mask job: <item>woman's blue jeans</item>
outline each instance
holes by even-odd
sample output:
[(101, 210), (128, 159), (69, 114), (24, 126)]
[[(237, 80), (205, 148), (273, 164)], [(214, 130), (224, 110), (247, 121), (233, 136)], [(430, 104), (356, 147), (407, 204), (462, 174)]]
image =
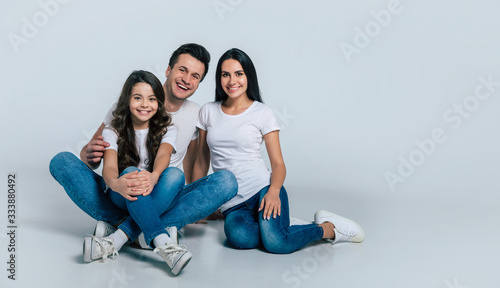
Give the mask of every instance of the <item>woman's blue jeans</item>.
[[(135, 240), (142, 231), (147, 243), (152, 246), (151, 242), (156, 236), (166, 233), (165, 229), (162, 225), (160, 218), (162, 214), (174, 207), (177, 201), (185, 182), (184, 174), (180, 169), (173, 167), (167, 167), (161, 174), (157, 183), (150, 194), (146, 196), (139, 195), (135, 197), (138, 199), (134, 201), (127, 200), (120, 194), (108, 188), (107, 195), (114, 204), (123, 210), (128, 211), (130, 215), (127, 219), (117, 227), (122, 230), (128, 235), (131, 240)], [(121, 172), (120, 177), (126, 174), (136, 171), (140, 171), (140, 169), (133, 167), (128, 167)]]
[(270, 220), (263, 219), (263, 211), (258, 211), (262, 199), (268, 191), (269, 186), (266, 186), (258, 193), (248, 200), (223, 212), (225, 219), (224, 230), (229, 244), (236, 248), (243, 249), (256, 248), (263, 245), (266, 250), (273, 253), (284, 254), (290, 253), (299, 249), (311, 242), (322, 239), (323, 233), (323, 228), (315, 224), (299, 225), (290, 226), (290, 221), (288, 200), (287, 193), (284, 187), (281, 188), (279, 197), (281, 202), (281, 215), (275, 218), (271, 217)]

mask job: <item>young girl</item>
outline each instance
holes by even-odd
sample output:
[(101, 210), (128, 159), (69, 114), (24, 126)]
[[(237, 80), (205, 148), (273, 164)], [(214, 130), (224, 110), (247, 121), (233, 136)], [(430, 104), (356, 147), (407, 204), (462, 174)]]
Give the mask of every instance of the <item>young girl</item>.
[(129, 212), (130, 216), (120, 224), (115, 232), (105, 237), (90, 236), (84, 239), (84, 260), (88, 262), (109, 256), (116, 258), (119, 249), (129, 240), (135, 240), (142, 231), (146, 241), (167, 263), (175, 276), (187, 264), (192, 256), (187, 250), (185, 246), (177, 245), (177, 232), (175, 227), (163, 228), (159, 215), (171, 209), (176, 203), (176, 196), (184, 184), (184, 177), (172, 177), (171, 173), (183, 173), (177, 168), (168, 168), (171, 155), (175, 150), (177, 131), (174, 126), (169, 126), (171, 120), (164, 107), (165, 95), (161, 83), (152, 73), (144, 71), (134, 71), (125, 82), (110, 127), (105, 127), (102, 134), (105, 141), (111, 144), (104, 153), (103, 179), (109, 188), (107, 193), (114, 204)]
[[(315, 215), (315, 224), (299, 225), (290, 226), (287, 193), (283, 186), (286, 172), (279, 141), (279, 127), (271, 109), (262, 103), (255, 69), (248, 55), (238, 49), (231, 49), (222, 55), (218, 63), (216, 72), (216, 102), (207, 103), (201, 108), (197, 125), (200, 129), (200, 150), (196, 162), (197, 178), (206, 173), (211, 159), (214, 172), (224, 169), (233, 172), (238, 181), (238, 195), (221, 206), (225, 219), (224, 230), (229, 243), (236, 248), (255, 248), (262, 244), (267, 251), (274, 253), (290, 253), (313, 241), (329, 238), (335, 242), (363, 242), (365, 233), (355, 222), (326, 211), (318, 211)], [(267, 168), (260, 154), (260, 147), (264, 140), (270, 160), (272, 174)]]

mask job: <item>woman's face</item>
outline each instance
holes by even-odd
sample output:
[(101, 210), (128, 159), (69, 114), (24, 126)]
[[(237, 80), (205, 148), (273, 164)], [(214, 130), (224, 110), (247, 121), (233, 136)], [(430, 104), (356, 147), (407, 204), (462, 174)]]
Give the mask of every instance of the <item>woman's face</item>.
[(158, 109), (158, 103), (153, 91), (152, 87), (148, 84), (143, 82), (139, 82), (134, 85), (132, 89), (129, 107), (132, 117), (132, 121), (135, 130), (145, 129), (149, 127), (149, 121), (156, 113)]
[(221, 85), (223, 89), (230, 99), (235, 99), (242, 96), (247, 97), (247, 79), (244, 71), (241, 65), (237, 60), (231, 59), (227, 59), (222, 63), (221, 68)]

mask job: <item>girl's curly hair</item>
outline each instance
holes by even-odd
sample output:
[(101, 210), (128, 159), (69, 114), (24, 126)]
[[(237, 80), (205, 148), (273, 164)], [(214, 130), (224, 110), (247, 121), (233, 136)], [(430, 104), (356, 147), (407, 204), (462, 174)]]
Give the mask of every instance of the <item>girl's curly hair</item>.
[(171, 122), (171, 118), (165, 109), (165, 95), (163, 87), (161, 83), (155, 75), (147, 71), (137, 70), (132, 72), (125, 82), (115, 110), (113, 112), (113, 119), (111, 123), (112, 128), (114, 128), (118, 135), (117, 146), (118, 144), (118, 168), (120, 173), (126, 168), (132, 166), (138, 166), (140, 162), (139, 152), (137, 150), (135, 132), (132, 122), (131, 114), (129, 106), (133, 86), (138, 83), (146, 83), (151, 86), (158, 103), (158, 109), (156, 113), (149, 121), (149, 129), (146, 140), (146, 145), (148, 157), (146, 163), (148, 166), (148, 171), (152, 171), (154, 166), (154, 161), (163, 136)]

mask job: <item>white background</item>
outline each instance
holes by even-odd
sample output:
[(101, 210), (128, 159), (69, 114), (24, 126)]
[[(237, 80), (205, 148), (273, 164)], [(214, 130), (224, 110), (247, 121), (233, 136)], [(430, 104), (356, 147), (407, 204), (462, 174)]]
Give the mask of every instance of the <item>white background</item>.
[[(500, 5), (493, 1), (476, 3), (451, 1), (401, 1), (386, 27), (379, 25), (380, 31), (359, 54), (353, 53), (348, 62), (340, 47), (343, 42), (355, 46), (356, 27), (362, 30), (375, 19), (371, 13), (386, 9), (390, 1), (377, 1), (371, 4), (318, 1), (306, 4), (301, 1), (232, 1), (225, 2), (195, 1), (170, 2), (156, 1), (110, 3), (69, 1), (60, 5), (52, 17), (35, 17), (44, 11), (36, 1), (5, 5), (2, 11), (2, 82), (1, 129), (3, 136), (1, 155), (2, 171), (13, 171), (26, 175), (46, 170), (50, 158), (61, 150), (78, 151), (93, 133), (117, 96), (128, 74), (135, 69), (149, 69), (162, 80), (171, 52), (185, 42), (201, 43), (211, 52), (212, 60), (209, 73), (192, 100), (202, 104), (213, 99), (215, 63), (222, 53), (233, 46), (247, 52), (256, 64), (264, 101), (282, 115), (280, 123), (283, 127), (282, 144), (288, 169), (287, 184), (317, 185), (329, 189), (380, 194), (392, 193), (384, 177), (386, 171), (397, 173), (400, 155), (406, 158), (416, 149), (415, 140), (429, 138), (434, 128), (442, 128), (448, 137), (405, 182), (396, 185), (397, 194), (439, 190), (462, 194), (491, 192), (500, 186), (494, 181), (499, 154), (495, 152), (500, 140), (495, 128), (499, 118), (495, 108), (500, 105), (500, 86), (495, 90), (492, 97), (479, 103), (479, 108), (456, 130), (442, 119), (444, 112), (474, 93), (479, 77), (491, 76), (500, 83), (500, 43), (495, 28), (499, 21), (495, 13)], [(31, 38), (23, 37), (24, 17), (32, 24), (48, 19)], [(12, 46), (9, 32), (22, 37), (28, 42)]]
[[(193, 42), (206, 46), (212, 57), (209, 72), (192, 99), (200, 104), (214, 99), (214, 71), (219, 56), (229, 48), (237, 47), (248, 53), (256, 67), (264, 102), (274, 109), (282, 126), (281, 142), (288, 173), (285, 185), (292, 188), (291, 195), (305, 193), (318, 203), (325, 195), (346, 194), (354, 201), (373, 199), (390, 202), (403, 196), (424, 202), (438, 196), (442, 199), (480, 200), (498, 207), (498, 171), (500, 139), (498, 131), (500, 100), (500, 85), (494, 86), (489, 99), (473, 101), (481, 78), (500, 82), (500, 39), (498, 35), (500, 2), (494, 1), (302, 1), (199, 0), (177, 1), (55, 1), (42, 0), (41, 3), (54, 3), (47, 12), (38, 1), (4, 2), (0, 11), (1, 90), (0, 123), (2, 137), (0, 153), (0, 176), (12, 172), (19, 174), (20, 208), (28, 209), (32, 196), (45, 194), (65, 205), (72, 205), (60, 187), (55, 184), (48, 171), (49, 160), (60, 151), (78, 152), (91, 136), (118, 95), (127, 75), (135, 69), (146, 69), (156, 74), (162, 82), (170, 54), (181, 44)], [(397, 175), (403, 159), (409, 160), (411, 155), (420, 159), (412, 172), (391, 188), (385, 176), (387, 172)], [(429, 139), (435, 129), (442, 129), (446, 141), (437, 144), (427, 156), (414, 141)], [(455, 104), (464, 104), (471, 109), (459, 125), (443, 118), (446, 114), (457, 117), (453, 109)], [(355, 47), (361, 35), (369, 33), (351, 56), (343, 52), (341, 45)], [(389, 7), (398, 11), (382, 22), (375, 19)], [(465, 231), (474, 231), (474, 227), (464, 227)], [(13, 37), (24, 42), (14, 44)], [(443, 213), (452, 208), (442, 207)]]

